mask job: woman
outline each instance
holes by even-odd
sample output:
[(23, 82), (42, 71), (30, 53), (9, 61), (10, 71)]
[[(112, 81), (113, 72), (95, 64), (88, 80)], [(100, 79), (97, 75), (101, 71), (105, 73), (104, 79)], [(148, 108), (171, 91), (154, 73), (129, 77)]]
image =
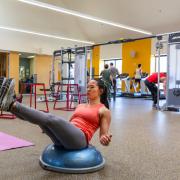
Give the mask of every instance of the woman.
[[(13, 79), (9, 79), (5, 80), (1, 77), (0, 84), (0, 109), (4, 111), (9, 111), (14, 114), (21, 119), (26, 120), (32, 123), (39, 125), (46, 134), (51, 138), (55, 145), (63, 147), (67, 149), (79, 149), (86, 148), (95, 132), (100, 127), (100, 143), (103, 145), (109, 145), (112, 136), (108, 133), (110, 125), (111, 119), (110, 111), (106, 108), (104, 104), (100, 104), (107, 101), (106, 90), (103, 81), (98, 81), (92, 80), (88, 83), (87, 92), (87, 96), (89, 101), (88, 104), (80, 104), (76, 109), (74, 113), (70, 119), (70, 121), (65, 120), (60, 117), (53, 115), (49, 113), (45, 113), (26, 106), (18, 102), (14, 101), (14, 88), (15, 84)], [(102, 98), (101, 100), (100, 95)]]
[[(158, 87), (156, 85), (158, 82), (158, 73), (156, 73), (158, 72), (154, 73), (147, 78), (144, 82), (147, 87), (151, 93), (153, 102), (153, 108), (157, 108), (157, 103)], [(166, 73), (164, 72), (161, 73), (160, 71), (159, 75), (160, 79), (159, 80), (162, 84), (163, 82), (164, 93), (166, 96)]]
[(141, 89), (140, 85), (142, 73), (142, 65), (140, 64), (139, 63), (137, 69), (136, 67), (135, 76), (135, 83), (138, 88), (138, 84)]

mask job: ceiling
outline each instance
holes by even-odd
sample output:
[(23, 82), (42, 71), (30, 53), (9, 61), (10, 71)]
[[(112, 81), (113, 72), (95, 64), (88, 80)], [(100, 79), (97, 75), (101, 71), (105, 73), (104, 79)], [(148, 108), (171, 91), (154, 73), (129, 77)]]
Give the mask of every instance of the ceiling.
[[(37, 32), (76, 39), (98, 43), (102, 43), (123, 38), (139, 38), (147, 36), (147, 35), (142, 34), (128, 30), (99, 23), (73, 16), (34, 6), (23, 3), (16, 0), (0, 0), (0, 26), (5, 26)], [(61, 7), (82, 13), (107, 20), (152, 32), (153, 35), (169, 32), (180, 31), (180, 0), (174, 0), (169, 1), (159, 0), (121, 0), (39, 0), (39, 1)], [(72, 46), (76, 44), (76, 42), (69, 42), (65, 40), (61, 40), (61, 47), (64, 44)]]

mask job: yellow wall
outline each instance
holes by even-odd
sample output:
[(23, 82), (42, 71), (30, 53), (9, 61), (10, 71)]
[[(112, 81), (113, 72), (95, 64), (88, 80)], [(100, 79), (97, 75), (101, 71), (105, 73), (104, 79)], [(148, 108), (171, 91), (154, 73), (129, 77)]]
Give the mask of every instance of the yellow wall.
[(90, 67), (90, 59), (87, 59), (87, 68), (89, 71)]
[(31, 72), (30, 76), (32, 76), (34, 73), (34, 58), (32, 59), (30, 59), (30, 72)]
[[(49, 88), (49, 84), (50, 72), (52, 68), (52, 56), (42, 55), (36, 55), (35, 58), (30, 61), (30, 66), (32, 75), (33, 74), (37, 74), (37, 82), (40, 83), (45, 83), (46, 88)], [(10, 52), (9, 55), (9, 65), (7, 59), (7, 65), (8, 63), (9, 67), (8, 69), (8, 65), (6, 70), (7, 78), (9, 74), (9, 78), (14, 78), (16, 82), (15, 90), (17, 94), (19, 91), (19, 53), (17, 52)], [(55, 81), (59, 80), (58, 79), (58, 61), (55, 61)], [(42, 93), (42, 91), (38, 91), (38, 93)], [(8, 60), (8, 57), (7, 58)]]
[(54, 76), (55, 74), (54, 80), (55, 82), (63, 80), (62, 79), (61, 70), (60, 66), (61, 68), (61, 66), (59, 61), (55, 61), (54, 64)]
[(9, 73), (9, 78), (14, 78), (16, 83), (15, 90), (17, 94), (19, 91), (19, 54), (16, 52), (10, 52), (9, 57), (9, 70), (8, 75)]
[(8, 62), (9, 57), (9, 53), (6, 53), (6, 77), (8, 77), (9, 71), (8, 73), (8, 69), (9, 63), (8, 65), (9, 60)]
[(100, 46), (96, 46), (93, 48), (92, 55), (92, 65), (94, 69), (94, 75), (99, 75), (99, 70), (100, 56)]
[(52, 56), (42, 55), (36, 55), (34, 59), (34, 74), (37, 74), (37, 83), (45, 83), (46, 88), (49, 88), (49, 81), (50, 75), (49, 71), (50, 73), (52, 66), (51, 68), (52, 60)]
[[(151, 73), (150, 72), (150, 67), (151, 49), (151, 39), (146, 39), (142, 40), (138, 40), (133, 42), (125, 43), (122, 46), (122, 60), (123, 58), (122, 67), (122, 72), (125, 73), (129, 73), (130, 77), (133, 77), (134, 75), (135, 70), (138, 64), (142, 64), (142, 68), (143, 72)], [(135, 57), (131, 57), (131, 55), (132, 51), (136, 52), (136, 53)]]

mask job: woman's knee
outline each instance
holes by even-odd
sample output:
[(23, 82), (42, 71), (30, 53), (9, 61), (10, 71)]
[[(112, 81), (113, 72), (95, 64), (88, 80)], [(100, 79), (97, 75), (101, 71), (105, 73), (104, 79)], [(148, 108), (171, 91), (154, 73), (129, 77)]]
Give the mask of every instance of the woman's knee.
[(49, 113), (47, 113), (46, 121), (46, 125), (49, 126), (51, 126), (55, 124), (55, 119), (53, 114)]

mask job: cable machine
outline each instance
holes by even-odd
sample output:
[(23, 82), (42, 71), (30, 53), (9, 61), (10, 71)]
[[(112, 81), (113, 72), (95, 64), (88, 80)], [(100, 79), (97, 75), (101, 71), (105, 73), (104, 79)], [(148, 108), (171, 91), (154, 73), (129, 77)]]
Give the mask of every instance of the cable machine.
[[(158, 51), (158, 95), (157, 100), (158, 109), (174, 111), (179, 111), (180, 109), (180, 32), (176, 32), (174, 33), (170, 33), (162, 35), (157, 36), (158, 41), (156, 45), (156, 47)], [(166, 90), (166, 104), (165, 102), (164, 106), (160, 107), (159, 99), (160, 99), (159, 93), (160, 79), (160, 59), (161, 49), (163, 48), (163, 44), (166, 44), (168, 49), (167, 71)], [(164, 36), (167, 35), (168, 37), (168, 41), (166, 41), (162, 40), (163, 36)]]
[[(88, 72), (87, 67), (87, 61), (90, 60), (90, 64), (89, 62), (90, 68), (90, 76), (92, 79), (92, 49), (91, 45), (86, 47), (78, 47), (65, 49), (61, 48), (61, 50), (54, 51), (53, 55), (52, 70), (52, 81), (51, 85), (54, 93), (55, 91), (54, 85), (57, 83), (66, 84), (78, 84), (78, 90), (80, 94), (86, 94), (87, 84), (87, 76)], [(58, 69), (60, 76), (57, 82), (55, 79), (55, 61), (58, 60)], [(77, 90), (73, 90), (76, 91), (78, 91)], [(76, 93), (78, 93), (77, 92), (73, 92)]]

